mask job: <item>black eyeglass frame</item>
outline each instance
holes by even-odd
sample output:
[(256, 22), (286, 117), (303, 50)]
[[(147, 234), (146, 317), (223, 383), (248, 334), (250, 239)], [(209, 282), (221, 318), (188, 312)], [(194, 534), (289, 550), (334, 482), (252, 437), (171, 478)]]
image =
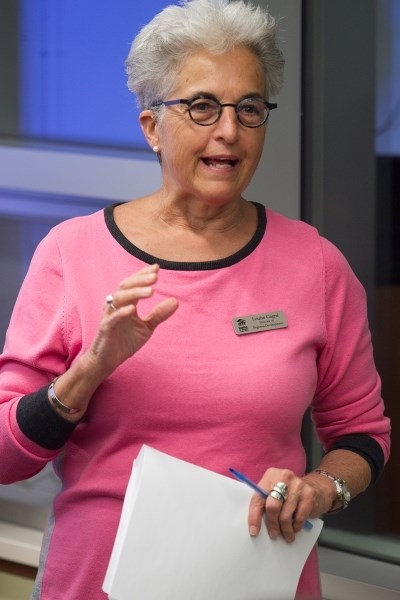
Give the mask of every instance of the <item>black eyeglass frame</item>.
[[(154, 104), (149, 108), (154, 109), (163, 106), (169, 106), (181, 104), (184, 104), (188, 106), (188, 112), (191, 119), (194, 123), (200, 126), (210, 126), (216, 123), (221, 118), (223, 107), (231, 107), (235, 108), (237, 118), (240, 124), (248, 128), (256, 128), (260, 127), (266, 123), (268, 119), (270, 111), (277, 108), (278, 104), (270, 102), (261, 98), (248, 97), (243, 99), (237, 103), (221, 103), (216, 97), (209, 95), (198, 95), (191, 99), (178, 99), (161, 101)], [(241, 121), (239, 110), (239, 106), (250, 100), (253, 101), (257, 101), (264, 105), (267, 112), (263, 121), (256, 125), (250, 125)], [(191, 107), (194, 102), (202, 99), (207, 100), (211, 100), (217, 104), (219, 108), (214, 121), (207, 123), (201, 123), (194, 119), (191, 113)]]

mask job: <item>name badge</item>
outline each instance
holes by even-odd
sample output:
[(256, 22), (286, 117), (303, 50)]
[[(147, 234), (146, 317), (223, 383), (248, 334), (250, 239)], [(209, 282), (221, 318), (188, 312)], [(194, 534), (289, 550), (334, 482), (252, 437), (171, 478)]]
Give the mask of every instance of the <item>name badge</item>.
[(239, 335), (284, 328), (288, 327), (286, 317), (283, 311), (272, 311), (272, 312), (250, 315), (235, 317), (232, 320), (233, 327), (236, 334)]

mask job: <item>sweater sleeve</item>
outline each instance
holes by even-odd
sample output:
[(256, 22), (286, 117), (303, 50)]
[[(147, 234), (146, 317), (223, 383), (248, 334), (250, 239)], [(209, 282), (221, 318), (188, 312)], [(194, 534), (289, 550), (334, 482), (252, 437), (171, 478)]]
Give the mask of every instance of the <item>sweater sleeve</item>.
[[(325, 343), (320, 350), (318, 358), (318, 377), (317, 392), (311, 409), (319, 438), (327, 451), (336, 447), (343, 447), (343, 439), (360, 440), (368, 436), (378, 444), (382, 451), (384, 462), (388, 459), (390, 447), (390, 422), (384, 413), (384, 405), (381, 395), (381, 382), (374, 363), (373, 352), (367, 316), (367, 308), (365, 291), (340, 251), (326, 240), (321, 239), (324, 260), (325, 280)], [(353, 445), (352, 451), (360, 450)]]
[[(43, 412), (46, 408), (40, 390), (49, 384), (54, 377), (64, 372), (68, 367), (68, 344), (65, 338), (65, 297), (62, 270), (62, 263), (55, 236), (51, 233), (40, 243), (32, 259), (30, 267), (19, 292), (8, 329), (3, 353), (0, 357), (0, 455), (8, 459), (0, 461), (0, 483), (9, 483), (31, 477), (39, 471), (60, 452), (61, 443), (52, 442), (41, 444), (38, 432), (41, 423), (43, 430), (43, 439), (50, 440), (54, 437), (54, 424), (60, 417), (46, 413), (49, 418), (43, 419)], [(66, 439), (67, 435), (64, 424), (60, 423), (63, 434), (58, 439)]]

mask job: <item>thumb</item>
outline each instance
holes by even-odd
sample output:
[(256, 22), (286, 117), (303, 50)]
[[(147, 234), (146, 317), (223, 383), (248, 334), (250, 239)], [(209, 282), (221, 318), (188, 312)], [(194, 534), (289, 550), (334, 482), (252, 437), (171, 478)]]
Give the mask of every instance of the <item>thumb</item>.
[(169, 298), (159, 303), (149, 314), (144, 320), (144, 321), (152, 331), (161, 323), (168, 319), (171, 315), (172, 316), (177, 309), (179, 305), (177, 298)]
[(249, 505), (248, 522), (249, 531), (250, 535), (255, 536), (260, 532), (262, 522), (262, 518), (264, 513), (265, 507), (265, 499), (261, 496), (255, 492), (252, 497)]

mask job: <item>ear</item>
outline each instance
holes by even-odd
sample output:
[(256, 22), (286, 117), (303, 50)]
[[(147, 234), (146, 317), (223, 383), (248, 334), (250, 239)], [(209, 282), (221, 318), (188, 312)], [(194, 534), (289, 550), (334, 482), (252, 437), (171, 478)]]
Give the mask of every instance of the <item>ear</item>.
[(149, 145), (152, 149), (159, 144), (158, 131), (158, 127), (155, 118), (154, 113), (150, 110), (147, 109), (142, 111), (139, 116), (139, 120), (141, 128), (146, 139)]

